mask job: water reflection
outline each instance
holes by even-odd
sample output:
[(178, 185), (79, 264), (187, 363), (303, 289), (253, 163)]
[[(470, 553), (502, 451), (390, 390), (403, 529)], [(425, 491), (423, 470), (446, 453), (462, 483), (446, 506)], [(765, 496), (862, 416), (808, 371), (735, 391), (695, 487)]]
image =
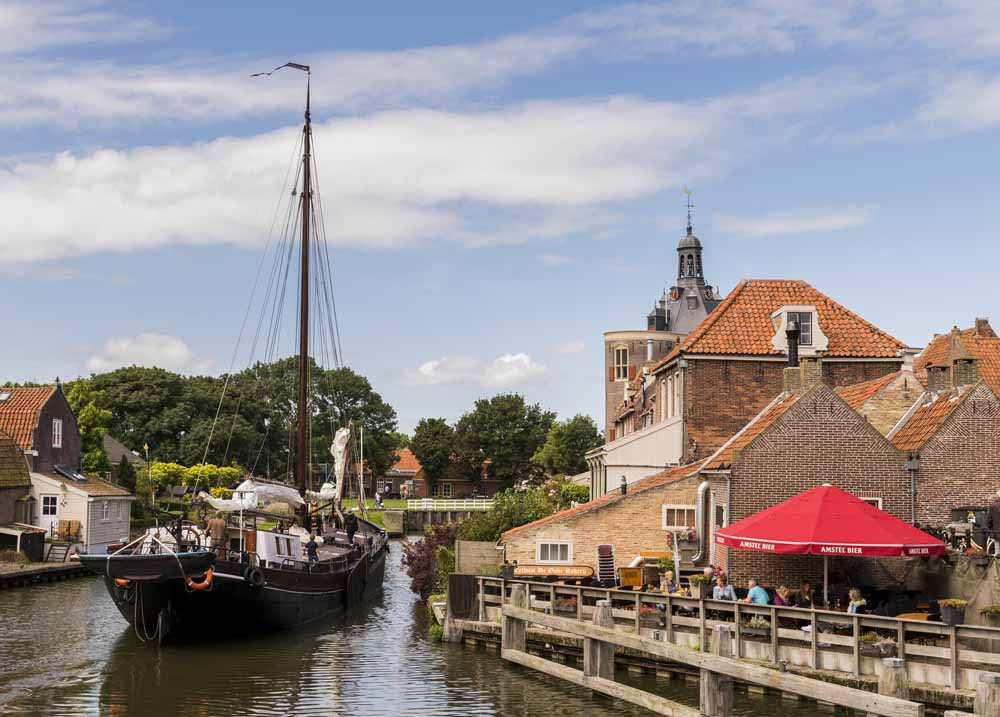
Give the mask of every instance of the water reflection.
[[(395, 545), (387, 569), (384, 597), (366, 609), (350, 613), (337, 623), (234, 641), (209, 641), (164, 648), (141, 643), (110, 603), (99, 580), (89, 579), (0, 593), (0, 712), (7, 714), (82, 715), (325, 715), (434, 717), (451, 715), (525, 717), (648, 715), (644, 710), (585, 693), (523, 668), (503, 664), (494, 650), (434, 644), (427, 640), (427, 610), (410, 594)], [(618, 677), (694, 706), (698, 692), (680, 682), (623, 674)], [(816, 710), (774, 700), (754, 701), (737, 699), (741, 715), (807, 715)]]

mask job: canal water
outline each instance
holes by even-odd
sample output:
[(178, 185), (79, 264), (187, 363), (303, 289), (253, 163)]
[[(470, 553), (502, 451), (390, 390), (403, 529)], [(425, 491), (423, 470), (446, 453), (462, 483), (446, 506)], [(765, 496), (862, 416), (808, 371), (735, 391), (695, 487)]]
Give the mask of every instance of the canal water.
[[(164, 648), (141, 643), (112, 605), (100, 580), (89, 578), (0, 592), (0, 714), (25, 715), (266, 715), (297, 715), (445, 717), (452, 715), (527, 717), (649, 715), (647, 711), (575, 689), (521, 667), (502, 663), (495, 651), (432, 642), (427, 635), (427, 610), (408, 589), (408, 579), (400, 564), (400, 545), (393, 544), (383, 597), (369, 608), (349, 613), (344, 620), (297, 631), (223, 642), (208, 641)], [(805, 717), (817, 714), (815, 705), (788, 703), (776, 698), (751, 698), (738, 691), (736, 715)], [(673, 681), (619, 673), (619, 679), (696, 707), (698, 689)]]

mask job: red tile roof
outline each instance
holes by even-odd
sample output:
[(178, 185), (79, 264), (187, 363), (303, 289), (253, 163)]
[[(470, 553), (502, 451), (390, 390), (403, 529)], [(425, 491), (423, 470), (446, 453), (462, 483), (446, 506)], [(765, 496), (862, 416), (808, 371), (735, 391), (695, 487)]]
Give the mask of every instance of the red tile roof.
[(941, 335), (932, 340), (916, 360), (914, 366), (915, 371), (925, 376), (927, 365), (947, 365), (949, 357), (953, 350), (953, 339), (958, 341), (963, 350), (976, 359), (980, 378), (996, 393), (1000, 394), (1000, 339), (986, 323), (979, 334), (972, 328)]
[(416, 473), (421, 469), (421, 465), (415, 456), (409, 448), (402, 448), (396, 452), (397, 458), (390, 471), (411, 472)]
[(687, 465), (667, 469), (659, 473), (647, 477), (628, 485), (628, 494), (624, 496), (618, 490), (575, 507), (563, 510), (527, 524), (513, 528), (505, 532), (500, 539), (500, 543), (514, 535), (552, 523), (571, 518), (591, 511), (600, 509), (636, 494), (680, 480), (696, 474), (698, 469), (698, 463), (693, 463)]
[(873, 398), (884, 388), (900, 376), (901, 372), (897, 371), (875, 379), (856, 384), (839, 387), (835, 391), (851, 408), (857, 411), (868, 401)]
[(907, 452), (919, 450), (939, 429), (972, 391), (967, 389), (960, 393), (950, 392), (931, 394), (929, 399), (912, 413), (903, 425), (892, 435), (890, 440), (897, 449)]
[(782, 394), (720, 448), (716, 453), (709, 457), (701, 467), (705, 470), (718, 470), (730, 467), (740, 454), (753, 440), (782, 416), (791, 406), (795, 404), (804, 392), (800, 392), (792, 394)]
[(27, 451), (32, 449), (32, 433), (38, 422), (38, 416), (41, 409), (57, 389), (53, 386), (19, 388), (9, 387), (0, 387), (0, 395), (7, 394), (8, 398), (0, 402), (0, 429), (12, 437), (21, 449)]
[(775, 331), (770, 314), (786, 305), (814, 305), (818, 313), (819, 326), (830, 342), (823, 356), (836, 357), (890, 358), (897, 356), (904, 344), (801, 280), (784, 280), (750, 279), (741, 281), (729, 294), (688, 336), (680, 345), (657, 364), (657, 369), (682, 354), (780, 355), (771, 344)]

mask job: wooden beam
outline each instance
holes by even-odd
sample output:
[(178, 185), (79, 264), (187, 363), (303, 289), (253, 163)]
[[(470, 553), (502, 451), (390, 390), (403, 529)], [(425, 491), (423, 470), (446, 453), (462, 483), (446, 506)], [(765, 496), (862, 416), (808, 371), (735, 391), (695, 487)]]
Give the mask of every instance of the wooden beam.
[(502, 658), (509, 661), (567, 681), (580, 686), (642, 707), (656, 714), (668, 717), (699, 717), (698, 711), (679, 703), (600, 677), (587, 676), (581, 671), (522, 652), (504, 649), (501, 653)]
[(669, 660), (727, 675), (738, 681), (772, 688), (886, 717), (924, 717), (924, 705), (879, 695), (870, 692), (811, 679), (733, 659), (695, 651), (690, 649), (564, 618), (559, 618), (507, 605), (503, 610), (504, 614), (529, 622), (539, 624), (573, 635), (603, 640), (616, 645), (640, 651)]
[[(730, 717), (733, 704), (733, 681), (731, 677), (719, 674), (703, 668), (700, 672), (700, 713), (706, 717)], [(731, 656), (730, 630), (726, 626), (717, 625), (712, 630), (711, 637), (710, 654), (727, 657)]]
[[(584, 661), (583, 672), (587, 677), (599, 677), (614, 680), (614, 645), (606, 642), (585, 637), (584, 642), (583, 655)], [(614, 629), (614, 620), (611, 610), (611, 603), (607, 600), (602, 600), (597, 602), (597, 608), (594, 614), (594, 624), (604, 628)]]

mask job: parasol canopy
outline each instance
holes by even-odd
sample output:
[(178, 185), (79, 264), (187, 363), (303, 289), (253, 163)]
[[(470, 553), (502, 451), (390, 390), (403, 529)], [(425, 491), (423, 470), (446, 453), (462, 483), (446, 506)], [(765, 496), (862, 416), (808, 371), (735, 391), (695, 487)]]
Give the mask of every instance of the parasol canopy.
[(715, 543), (732, 548), (783, 554), (807, 554), (825, 556), (875, 557), (903, 556), (908, 557), (940, 556), (945, 554), (946, 546), (943, 542), (839, 488), (826, 484), (806, 491), (772, 507), (715, 531)]

